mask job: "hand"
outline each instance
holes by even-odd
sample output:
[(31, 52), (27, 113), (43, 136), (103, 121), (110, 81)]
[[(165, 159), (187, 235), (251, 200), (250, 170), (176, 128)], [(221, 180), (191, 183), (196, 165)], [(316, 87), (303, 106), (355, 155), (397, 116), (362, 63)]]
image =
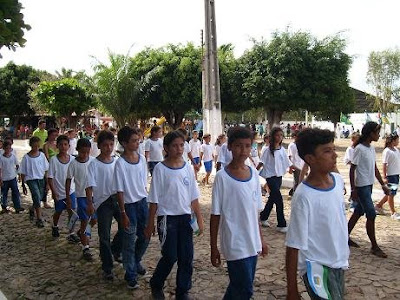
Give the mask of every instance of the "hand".
[(27, 189), (24, 183), (22, 186), (24, 196), (25, 195), (29, 194), (28, 193)]
[(358, 193), (356, 189), (353, 189), (351, 192), (351, 199), (354, 201), (358, 202), (359, 196), (358, 198)]
[(128, 217), (124, 211), (122, 214), (121, 212), (121, 217), (122, 225), (125, 230), (128, 230), (130, 225), (130, 222)]
[(70, 212), (72, 209), (71, 198), (70, 200), (69, 196), (67, 199), (66, 197), (66, 207)]
[(268, 247), (267, 242), (266, 244), (263, 240), (262, 243), (262, 249), (261, 253), (260, 253), (262, 257), (264, 257), (268, 255), (268, 249), (269, 251)]
[(390, 190), (387, 185), (382, 185), (382, 190), (384, 191), (385, 195), (390, 195)]
[(195, 164), (194, 167), (195, 170), (198, 171), (200, 170), (200, 164)]
[(220, 252), (219, 252), (218, 248), (212, 248), (211, 251), (211, 262), (214, 267), (219, 267), (221, 264)]
[(55, 193), (52, 193), (52, 199), (55, 201), (57, 201), (58, 197), (59, 196)]
[(289, 168), (289, 174), (293, 174), (293, 169), (291, 168)]
[(144, 234), (146, 239), (149, 240), (154, 232), (155, 230), (154, 224), (146, 226), (146, 228), (144, 230)]
[[(198, 221), (199, 231), (198, 235), (202, 235), (204, 232), (204, 223), (202, 219), (200, 222)], [(196, 219), (198, 220), (200, 219)]]
[(87, 212), (89, 216), (92, 216), (93, 215), (95, 210), (94, 211), (94, 207), (92, 203), (91, 203), (89, 204), (88, 204), (87, 208)]

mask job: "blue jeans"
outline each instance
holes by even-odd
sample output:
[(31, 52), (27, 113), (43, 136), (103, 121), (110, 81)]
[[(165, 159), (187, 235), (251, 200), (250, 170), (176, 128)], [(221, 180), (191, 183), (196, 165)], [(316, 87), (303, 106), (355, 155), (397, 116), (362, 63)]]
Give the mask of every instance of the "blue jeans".
[(242, 259), (233, 261), (227, 261), (228, 270), (229, 276), (230, 281), (227, 289), (223, 299), (226, 300), (243, 300), (250, 299), (253, 294), (253, 282), (254, 280), (257, 262), (257, 256), (253, 256), (246, 258)]
[(158, 162), (150, 161), (152, 162), (148, 162), (148, 170), (149, 170), (151, 177), (154, 169), (154, 167), (160, 162)]
[(286, 227), (286, 221), (284, 216), (284, 212), (283, 199), (280, 190), (282, 182), (282, 177), (278, 177), (274, 176), (275, 177), (266, 178), (267, 183), (270, 190), (270, 194), (267, 202), (263, 210), (260, 214), (260, 219), (263, 221), (268, 219), (274, 204), (276, 205), (276, 211), (277, 215), (278, 227)]
[(8, 194), (8, 190), (11, 189), (12, 193), (12, 199), (14, 207), (14, 209), (18, 209), (21, 208), (20, 201), (20, 195), (16, 178), (7, 181), (3, 181), (3, 184), (1, 188), (2, 198), (2, 202), (1, 204), (3, 208), (6, 208), (8, 203), (7, 198)]
[[(176, 283), (176, 298), (178, 299), (187, 293), (190, 289), (192, 284), (191, 280), (193, 269), (193, 231), (190, 225), (191, 215), (179, 215), (177, 216), (167, 216), (166, 238), (161, 250), (162, 256), (157, 265), (157, 266), (150, 281), (151, 288), (161, 289), (164, 287), (164, 283), (176, 261), (178, 265)], [(158, 233), (161, 241), (163, 234), (163, 228), (158, 227)], [(158, 217), (158, 225), (160, 225), (162, 217)]]
[(371, 185), (367, 185), (369, 186), (357, 187), (356, 187), (359, 199), (358, 200), (355, 208), (354, 213), (361, 216), (365, 213), (368, 220), (369, 219), (375, 219), (376, 215), (376, 213), (374, 205), (372, 199), (372, 190), (373, 186)]
[[(102, 270), (107, 274), (111, 273), (113, 266), (113, 255), (118, 257), (121, 252), (122, 248), (122, 239), (123, 229), (121, 225), (120, 218), (120, 212), (117, 200), (116, 195), (112, 195), (97, 208), (98, 226), (98, 231), (100, 246), (100, 255), (102, 263)], [(112, 242), (110, 242), (111, 234), (111, 228), (113, 216), (118, 223), (118, 230), (114, 237)]]
[(128, 229), (123, 231), (122, 251), (123, 265), (126, 272), (125, 275), (125, 280), (130, 281), (136, 280), (137, 272), (137, 268), (148, 246), (149, 242), (144, 235), (144, 229), (147, 225), (148, 213), (148, 206), (146, 198), (134, 203), (125, 204), (125, 210), (130, 222), (130, 225)]
[(43, 197), (45, 190), (46, 185), (44, 179), (33, 179), (35, 180), (30, 180), (26, 181), (26, 183), (28, 186), (30, 190), (32, 198), (33, 204), (33, 208), (40, 208), (40, 202)]

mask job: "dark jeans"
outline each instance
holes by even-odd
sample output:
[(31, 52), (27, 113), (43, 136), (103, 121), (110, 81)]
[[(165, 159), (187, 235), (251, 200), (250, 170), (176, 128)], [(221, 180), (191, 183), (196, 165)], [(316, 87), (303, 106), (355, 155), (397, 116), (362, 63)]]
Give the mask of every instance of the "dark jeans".
[(277, 227), (286, 227), (286, 221), (284, 216), (283, 199), (281, 194), (280, 189), (282, 182), (282, 177), (278, 177), (274, 176), (266, 179), (268, 186), (270, 190), (270, 194), (267, 202), (263, 210), (260, 214), (260, 219), (263, 221), (268, 219), (274, 204), (276, 205), (276, 210), (278, 223)]
[(123, 265), (126, 272), (125, 275), (125, 280), (130, 281), (136, 280), (137, 272), (137, 268), (148, 246), (149, 242), (144, 235), (144, 228), (146, 227), (148, 216), (148, 206), (146, 198), (134, 203), (125, 204), (125, 210), (130, 222), (128, 230), (124, 229), (123, 234), (122, 249)]
[(176, 261), (178, 266), (176, 281), (176, 294), (177, 300), (189, 291), (191, 287), (191, 280), (193, 269), (193, 231), (190, 225), (191, 215), (180, 215), (178, 216), (167, 216), (166, 231), (160, 227), (161, 221), (163, 217), (158, 217), (158, 233), (161, 241), (164, 234), (166, 233), (166, 238), (161, 250), (162, 256), (158, 263), (150, 282), (151, 288), (161, 289), (164, 287), (164, 283)]
[(299, 181), (301, 170), (297, 169), (296, 168), (293, 172), (294, 183), (293, 186), (293, 193), (294, 193), (296, 189), (299, 184)]
[[(335, 269), (329, 268), (328, 278), (327, 283), (329, 292), (331, 297), (328, 299), (336, 300), (340, 300), (344, 299), (345, 282), (344, 275), (344, 270), (340, 269)], [(302, 276), (308, 293), (310, 297), (313, 300), (315, 300), (324, 299), (315, 294), (311, 287), (306, 273)]]
[(8, 203), (7, 198), (8, 194), (8, 190), (11, 189), (12, 193), (12, 200), (14, 205), (14, 209), (18, 209), (21, 207), (20, 204), (20, 194), (16, 178), (7, 181), (3, 181), (3, 184), (1, 188), (2, 197), (2, 201), (1, 206), (6, 209)]
[(227, 289), (223, 299), (226, 300), (244, 300), (251, 299), (253, 292), (253, 282), (254, 280), (257, 262), (257, 256), (252, 256), (244, 259), (232, 261), (227, 261), (228, 270), (229, 276), (230, 281)]
[[(120, 212), (117, 200), (116, 195), (113, 195), (101, 204), (97, 210), (98, 224), (98, 232), (100, 244), (100, 255), (102, 263), (102, 270), (107, 274), (111, 273), (113, 266), (113, 256), (120, 256), (122, 249), (122, 239), (123, 229), (121, 225), (120, 218)], [(114, 237), (112, 242), (110, 242), (112, 221), (113, 216), (118, 223), (118, 230)]]
[(150, 161), (152, 162), (148, 162), (148, 170), (149, 170), (151, 177), (154, 169), (154, 167), (160, 162), (158, 162)]

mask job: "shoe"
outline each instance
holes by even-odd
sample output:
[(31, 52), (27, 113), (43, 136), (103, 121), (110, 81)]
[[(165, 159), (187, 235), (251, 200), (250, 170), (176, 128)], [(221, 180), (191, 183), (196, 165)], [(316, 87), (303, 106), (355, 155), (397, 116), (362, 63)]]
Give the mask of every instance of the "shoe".
[(193, 299), (187, 294), (189, 293), (186, 293), (178, 296), (177, 294), (176, 296), (176, 300), (189, 300)]
[(74, 233), (67, 236), (67, 238), (68, 242), (72, 243), (77, 244), (80, 242), (80, 238)]
[(147, 271), (146, 270), (139, 262), (137, 265), (137, 274), (141, 275), (141, 276), (145, 275)]
[(85, 248), (84, 250), (83, 248), (83, 258), (87, 261), (93, 261), (93, 256), (89, 248)]
[(271, 227), (270, 223), (266, 220), (262, 220), (261, 223), (262, 227)]
[(381, 258), (387, 258), (387, 254), (385, 253), (377, 246), (376, 248), (371, 248), (370, 252), (374, 255)]
[(348, 240), (348, 244), (350, 247), (359, 248), (361, 247), (355, 242), (349, 238)]
[(104, 280), (109, 281), (113, 281), (114, 279), (114, 275), (111, 271), (110, 273), (103, 272), (103, 276)]
[(55, 239), (56, 238), (60, 237), (59, 230), (58, 226), (52, 226), (52, 235)]
[(30, 221), (33, 221), (34, 219), (34, 212), (33, 208), (30, 208), (29, 211), (29, 217)]
[(151, 293), (152, 299), (157, 300), (164, 300), (165, 298), (164, 294), (163, 289), (153, 288), (151, 288)]
[(2, 207), (2, 209), (0, 213), (3, 214), (7, 214), (12, 212), (6, 207)]
[(396, 220), (400, 220), (400, 214), (396, 212), (391, 215), (391, 219)]
[(138, 289), (139, 287), (139, 285), (136, 280), (132, 280), (131, 282), (130, 280), (127, 284), (128, 289)]
[(384, 215), (385, 214), (383, 208), (381, 208), (375, 205), (375, 211), (377, 215)]
[(286, 226), (284, 227), (276, 227), (276, 229), (278, 232), (285, 233), (288, 231), (288, 227)]
[(15, 213), (18, 214), (23, 211), (25, 211), (25, 209), (21, 207), (16, 209), (15, 208)]
[(113, 254), (114, 260), (119, 263), (122, 263), (122, 255), (120, 254)]
[(43, 228), (44, 226), (43, 220), (39, 219), (36, 221), (36, 226), (39, 228)]
[(53, 208), (46, 202), (44, 202), (43, 207), (46, 209), (48, 209)]

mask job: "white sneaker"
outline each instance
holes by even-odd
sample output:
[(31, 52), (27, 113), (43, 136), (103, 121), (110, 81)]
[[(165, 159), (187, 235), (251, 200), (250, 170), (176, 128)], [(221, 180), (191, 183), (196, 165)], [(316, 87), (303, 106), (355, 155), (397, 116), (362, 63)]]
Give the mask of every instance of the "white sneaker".
[(278, 232), (285, 233), (289, 230), (288, 229), (287, 227), (276, 227), (276, 229)]
[(270, 223), (266, 220), (262, 221), (261, 222), (262, 227), (271, 227)]
[(392, 214), (391, 217), (393, 220), (400, 220), (400, 214), (396, 212)]

